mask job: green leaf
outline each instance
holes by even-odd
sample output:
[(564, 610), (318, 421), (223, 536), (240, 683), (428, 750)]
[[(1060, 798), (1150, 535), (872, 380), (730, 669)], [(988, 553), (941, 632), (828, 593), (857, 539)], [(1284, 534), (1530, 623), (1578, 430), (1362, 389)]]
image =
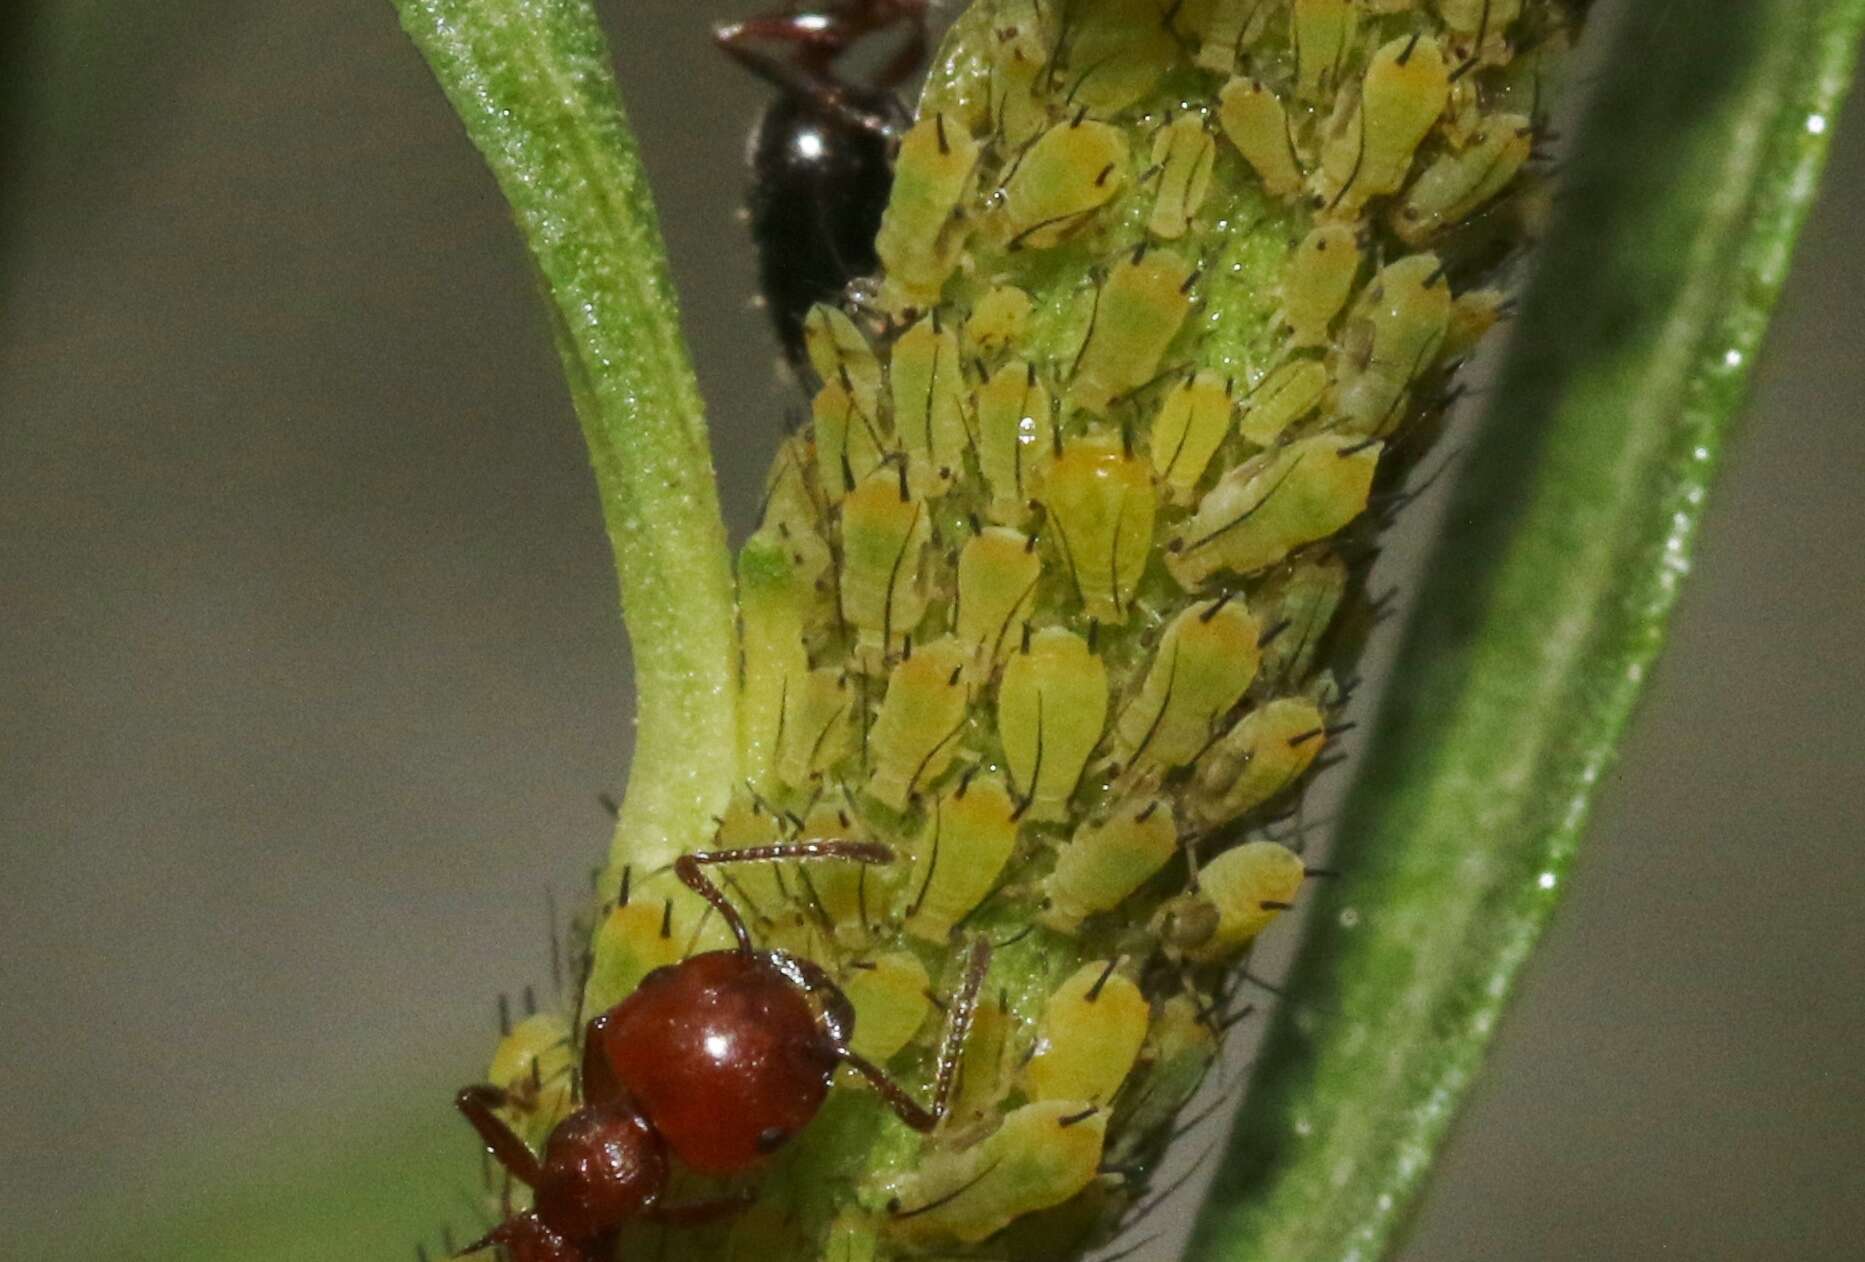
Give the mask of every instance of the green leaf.
[(590, 451), (618, 572), (634, 660), (637, 730), (629, 786), (615, 835), (629, 837), (632, 856), (669, 858), (704, 834), (735, 776), (734, 604), (729, 561), (699, 394), (683, 339), (653, 204), (625, 118), (601, 28), (587, 0), (395, 0), (403, 25), (423, 53), (509, 201), (543, 283), (571, 393)]
[(1474, 1073), (1518, 971), (1552, 910), (1593, 799), (1646, 675), (1689, 560), (1706, 493), (1821, 167), (1833, 113), (1848, 83), (1865, 8), (1858, 0), (1753, 0), (1700, 21), (1682, 4), (1642, 5), (1626, 18), (1577, 144), (1564, 198), (1487, 419), (1409, 626), (1367, 761), (1340, 826), (1342, 878), (1320, 903), (1189, 1256), (1200, 1260), (1373, 1258), (1389, 1247)]

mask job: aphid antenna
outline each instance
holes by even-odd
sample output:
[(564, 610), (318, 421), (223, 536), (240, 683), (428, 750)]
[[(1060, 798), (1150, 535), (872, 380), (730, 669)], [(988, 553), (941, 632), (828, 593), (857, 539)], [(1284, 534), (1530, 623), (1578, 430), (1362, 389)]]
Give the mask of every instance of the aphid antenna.
[(1217, 1141), (1213, 1140), (1192, 1164), (1151, 1197), (1139, 1202), (1120, 1219), (1117, 1229), (1123, 1233), (1130, 1227), (1138, 1224), (1168, 1199), (1187, 1185), (1197, 1176), (1216, 1149)]

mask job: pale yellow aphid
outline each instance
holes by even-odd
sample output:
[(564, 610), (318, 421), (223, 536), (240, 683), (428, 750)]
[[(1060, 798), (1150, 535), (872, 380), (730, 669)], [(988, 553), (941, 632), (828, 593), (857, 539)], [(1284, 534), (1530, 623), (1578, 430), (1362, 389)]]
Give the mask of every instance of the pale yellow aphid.
[[(1165, 999), (1154, 1016), (1139, 1064), (1145, 1078), (1124, 1094), (1117, 1116), (1116, 1129), (1132, 1145), (1144, 1144), (1164, 1127), (1195, 1092), (1218, 1051), (1217, 1038), (1191, 995), (1180, 993)], [(1110, 1155), (1117, 1164), (1125, 1157), (1119, 1146)]]
[(807, 356), (819, 380), (825, 383), (843, 381), (859, 407), (870, 417), (878, 417), (883, 376), (880, 362), (865, 335), (843, 310), (824, 304), (815, 304), (806, 315), (803, 328)]
[(1194, 959), (1215, 961), (1234, 955), (1256, 937), (1292, 903), (1306, 876), (1301, 858), (1276, 842), (1252, 841), (1226, 851), (1199, 869), (1197, 894), (1214, 906), (1218, 914), (1216, 930), (1208, 940), (1186, 951)]
[(774, 769), (780, 782), (799, 789), (829, 770), (851, 751), (854, 740), (854, 691), (844, 673), (832, 666), (814, 669), (787, 689), (784, 698), (784, 713)]
[(633, 992), (645, 976), (656, 968), (677, 963), (686, 955), (690, 937), (698, 917), (691, 900), (681, 900), (682, 919), (675, 925), (675, 895), (670, 889), (657, 898), (641, 896), (617, 905), (604, 917), (595, 934), (593, 945), (595, 963), (586, 990), (588, 1002), (605, 1009)]
[(980, 147), (964, 126), (936, 112), (918, 121), (903, 137), (895, 163), (891, 194), (876, 237), (876, 252), (885, 269), (887, 289), (896, 307), (928, 306), (936, 302), (945, 280), (957, 265), (965, 243), (967, 225), (956, 212), (969, 187)]
[(1382, 445), (1337, 434), (1325, 433), (1297, 440), (1245, 462), (1222, 478), (1167, 545), (1166, 568), (1184, 587), (1193, 588), (1220, 571), (1250, 574), (1278, 562), (1296, 547), (1332, 535), (1365, 510)]
[(1087, 334), (1074, 364), (1067, 397), (1073, 405), (1103, 416), (1114, 400), (1152, 381), (1158, 374), (1162, 358), (1192, 307), (1191, 289), (1197, 270), (1177, 252), (1142, 249), (1116, 263), (1092, 297)]
[(1502, 191), (1516, 176), (1532, 151), (1533, 129), (1528, 118), (1508, 113), (1488, 118), (1464, 149), (1439, 155), (1409, 186), (1392, 216), (1394, 231), (1409, 244), (1417, 245), (1448, 226), (1457, 224)]
[(1358, 12), (1352, 0), (1293, 0), (1291, 11), (1291, 43), (1296, 57), (1298, 94), (1303, 100), (1316, 101), (1328, 95), (1339, 80), (1342, 67), (1351, 54), (1358, 25)]
[(1453, 301), (1443, 343), (1439, 351), (1439, 360), (1452, 361), (1468, 356), (1480, 341), (1499, 320), (1507, 298), (1501, 291), (1494, 289), (1466, 290)]
[(1308, 769), (1325, 745), (1325, 719), (1313, 702), (1303, 697), (1285, 697), (1272, 700), (1248, 713), (1200, 759), (1185, 800), (1196, 823), (1207, 829), (1229, 821), (1268, 801), (1295, 782)]
[(1191, 761), (1212, 741), (1215, 723), (1238, 701), (1256, 674), (1262, 626), (1238, 598), (1223, 597), (1190, 604), (1173, 619), (1162, 635), (1140, 689), (1122, 709), (1116, 722), (1112, 754), (1130, 776), (1147, 768), (1174, 768)]
[(992, 288), (974, 303), (964, 326), (965, 334), (975, 354), (994, 358), (1022, 338), (1028, 326), (1033, 301), (1026, 291), (1011, 285), (1000, 285)]
[(519, 1021), (499, 1040), (487, 1070), (486, 1081), (507, 1091), (507, 1103), (499, 1110), (528, 1142), (538, 1145), (574, 1106), (575, 1053), (569, 1025), (556, 1014), (537, 1012)]
[(1084, 108), (1111, 116), (1144, 98), (1178, 59), (1179, 45), (1162, 19), (1165, 8), (1154, 0), (1096, 0), (1091, 4), (1076, 4), (1069, 10), (1068, 64), (1057, 87), (1068, 108)]
[(841, 378), (826, 381), (812, 401), (818, 485), (832, 504), (881, 465), (888, 444), (876, 412), (864, 408)]
[(1337, 133), (1331, 136), (1323, 147), (1319, 190), (1329, 214), (1352, 219), (1369, 198), (1397, 192), (1404, 183), (1418, 146), (1445, 110), (1450, 90), (1449, 70), (1438, 42), (1426, 36), (1394, 38), (1375, 53), (1365, 74), (1358, 103)]
[(997, 131), (1008, 145), (1019, 146), (1038, 133), (1049, 121), (1047, 82), (1051, 49), (1038, 6), (1033, 0), (1011, 0), (999, 6), (993, 16), (992, 29), (990, 105)]
[[(821, 509), (812, 479), (814, 468), (811, 437), (803, 432), (782, 439), (771, 473), (766, 481), (760, 525), (769, 528), (788, 527), (815, 533), (821, 518)], [(839, 497), (841, 486), (838, 475), (836, 489)]]
[(917, 495), (941, 496), (950, 486), (971, 440), (964, 412), (966, 388), (961, 368), (957, 335), (933, 313), (910, 326), (893, 345), (889, 369), (895, 434), (908, 456), (909, 484)]
[(1018, 1218), (1069, 1200), (1095, 1180), (1105, 1141), (1108, 1112), (1082, 1101), (1047, 1100), (1030, 1103), (1009, 1111), (998, 1130), (968, 1149), (936, 1151), (886, 1185), (891, 1233), (914, 1242), (954, 1240), (969, 1244), (984, 1240)]
[(1018, 830), (1018, 807), (999, 776), (983, 775), (962, 782), (934, 801), (914, 846), (912, 870), (901, 891), (907, 932), (928, 942), (945, 942), (956, 925), (990, 893), (1015, 847)]
[(1149, 445), (1153, 470), (1166, 487), (1168, 496), (1175, 503), (1189, 503), (1211, 459), (1229, 431), (1233, 402), (1229, 382), (1216, 372), (1204, 369), (1181, 380), (1164, 392), (1150, 428)]
[(1288, 427), (1308, 414), (1321, 402), (1329, 383), (1325, 365), (1320, 360), (1296, 359), (1285, 363), (1270, 372), (1244, 399), (1238, 428), (1246, 439), (1260, 447), (1272, 446)]
[(1264, 622), (1266, 639), (1259, 668), (1260, 676), (1278, 688), (1302, 684), (1306, 679), (1318, 649), (1344, 594), (1348, 574), (1344, 563), (1332, 553), (1306, 555), (1273, 571), (1253, 593), (1253, 607)]
[(987, 675), (1000, 658), (1019, 644), (1022, 625), (1029, 618), (1042, 568), (1034, 539), (1010, 528), (992, 526), (969, 539), (960, 552), (957, 568), (956, 634), (971, 652), (971, 662), (980, 675)]
[(1054, 455), (1054, 426), (1049, 392), (1031, 365), (1019, 359), (1004, 363), (978, 390), (975, 409), (979, 433), (979, 464), (992, 496), (987, 510), (995, 521), (1018, 522), (1025, 516), (1042, 472), (1047, 468)]
[(1125, 183), (1128, 149), (1123, 135), (1112, 125), (1078, 118), (1051, 126), (1016, 162), (1003, 187), (1001, 201), (1010, 248), (1043, 249), (1057, 245), (1092, 220), (1095, 211), (1112, 199)]
[(1228, 75), (1234, 71), (1240, 53), (1254, 42), (1266, 28), (1273, 6), (1261, 0), (1212, 0), (1203, 28), (1199, 47), (1194, 59), (1199, 68), (1215, 73)]
[(1155, 169), (1155, 198), (1147, 229), (1158, 238), (1174, 240), (1186, 234), (1208, 191), (1215, 159), (1215, 143), (1199, 116), (1186, 113), (1160, 129), (1153, 141), (1151, 161)]
[(1114, 909), (1162, 868), (1179, 850), (1172, 808), (1164, 798), (1143, 798), (1122, 804), (1110, 817), (1081, 826), (1058, 850), (1055, 867), (1043, 884), (1045, 904), (1039, 919), (1050, 928), (1073, 934), (1087, 917)]
[(868, 737), (868, 752), (873, 768), (866, 792), (896, 811), (905, 810), (911, 798), (941, 776), (957, 752), (969, 698), (963, 670), (969, 654), (957, 639), (947, 636), (916, 647), (893, 667), (888, 679), (887, 690)]
[[(781, 889), (784, 897), (797, 911), (800, 928), (817, 935), (826, 928), (833, 941), (844, 947), (866, 946), (903, 880), (902, 864), (867, 864), (839, 858), (784, 864)], [(798, 835), (815, 840), (872, 841), (874, 836), (840, 791), (821, 797), (805, 816)], [(771, 865), (743, 865), (743, 871), (726, 870), (726, 875), (741, 884), (760, 867), (773, 871)], [(823, 948), (813, 945), (805, 954), (820, 955)]]
[(1062, 628), (1050, 627), (1034, 633), (1006, 662), (997, 697), (998, 730), (1020, 806), (1035, 820), (1066, 820), (1068, 803), (1087, 758), (1101, 738), (1108, 706), (1108, 685), (1105, 665), (1082, 638)]
[(883, 1065), (911, 1041), (931, 1009), (930, 981), (922, 963), (909, 951), (895, 951), (852, 964), (839, 985), (854, 1008), (856, 1017), (850, 1046), (859, 1055), (875, 1063)]
[(801, 692), (809, 667), (804, 630), (814, 619), (823, 597), (818, 584), (831, 563), (827, 547), (813, 532), (766, 528), (753, 533), (739, 553), (738, 568), (742, 684), (740, 692), (739, 739), (742, 776), (753, 785), (761, 785), (771, 772), (782, 738), (790, 695)]
[(980, 1119), (996, 1106), (1009, 1088), (1012, 1076), (1009, 1064), (1014, 1020), (1001, 995), (988, 994), (980, 997), (961, 1057), (960, 1068), (951, 1103), (948, 1127), (962, 1128)]
[(1523, 0), (1435, 0), (1435, 6), (1447, 26), (1463, 38), (1457, 51), (1460, 57), (1473, 57), (1484, 63), (1499, 64), (1509, 60), (1510, 50), (1506, 29), (1520, 17)]
[(1145, 568), (1152, 541), (1156, 494), (1148, 464), (1127, 450), (1119, 436), (1101, 431), (1070, 439), (1043, 477), (1038, 497), (1047, 513), (1046, 532), (1055, 543), (1089, 617), (1111, 624), (1123, 623), (1131, 611), (1133, 593)]
[(1277, 94), (1254, 79), (1232, 78), (1221, 91), (1218, 118), (1225, 135), (1254, 169), (1271, 197), (1286, 198), (1300, 192), (1305, 178), (1295, 154), (1287, 111)]
[(1327, 340), (1329, 325), (1346, 303), (1363, 259), (1357, 233), (1349, 224), (1321, 224), (1309, 232), (1292, 253), (1283, 284), (1283, 316), (1293, 333), (1295, 346), (1319, 345)]
[(1384, 435), (1400, 421), (1411, 383), (1434, 363), (1443, 344), (1453, 302), (1436, 255), (1411, 255), (1386, 266), (1358, 301), (1346, 327), (1337, 374), (1335, 408), (1342, 419), (1341, 432), (1362, 435)]
[(920, 581), (922, 554), (931, 532), (925, 503), (908, 494), (904, 478), (891, 468), (878, 468), (858, 484), (840, 506), (843, 555), (839, 589), (843, 616), (857, 632), (864, 659), (897, 652), (924, 612), (927, 597)]
[(1118, 961), (1090, 961), (1065, 980), (1047, 1000), (1038, 1023), (1033, 1052), (1022, 1073), (1026, 1093), (1034, 1100), (1081, 1100), (1104, 1105), (1111, 1101), (1135, 1062), (1148, 1030), (1150, 1007), (1136, 984), (1117, 969)]
[[(861, 1210), (844, 1210), (830, 1225), (821, 1256), (826, 1262), (876, 1262), (879, 1240), (871, 1217)], [(742, 1259), (777, 1256), (773, 1253), (760, 1251), (748, 1254), (725, 1254), (729, 1262), (738, 1262)], [(789, 1207), (773, 1202), (772, 1207), (791, 1214)]]

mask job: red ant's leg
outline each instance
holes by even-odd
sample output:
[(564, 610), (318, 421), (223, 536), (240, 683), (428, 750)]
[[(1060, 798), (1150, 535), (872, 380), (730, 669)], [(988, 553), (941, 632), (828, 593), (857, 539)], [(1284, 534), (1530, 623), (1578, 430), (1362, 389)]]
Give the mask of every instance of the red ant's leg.
[(932, 1110), (924, 1109), (878, 1067), (844, 1047), (840, 1053), (847, 1064), (869, 1082), (908, 1127), (924, 1133), (936, 1128), (947, 1112), (958, 1069), (990, 961), (991, 947), (988, 937), (980, 937), (972, 943), (960, 989), (948, 1011), (947, 1028), (938, 1054)]
[(506, 1102), (506, 1091), (490, 1084), (476, 1084), (461, 1089), (455, 1096), (455, 1105), (479, 1135), (489, 1151), (505, 1170), (527, 1186), (536, 1187), (541, 1171), (536, 1158), (529, 1148), (493, 1111)]
[(879, 864), (893, 862), (894, 854), (888, 847), (875, 843), (829, 840), (786, 843), (722, 851), (698, 852), (680, 856), (673, 865), (678, 878), (690, 889), (704, 897), (724, 919), (734, 934), (741, 952), (749, 955), (753, 949), (749, 933), (738, 910), (702, 870), (705, 865), (740, 862), (822, 859), (842, 859)]
[(599, 1105), (613, 1103), (623, 1094), (609, 1058), (603, 1050), (606, 1045), (606, 1031), (611, 1013), (603, 1012), (585, 1024), (580, 1083), (581, 1098), (586, 1105)]
[(744, 1211), (754, 1200), (749, 1194), (731, 1196), (673, 1205), (657, 1205), (646, 1211), (645, 1216), (656, 1223), (682, 1227), (703, 1225)]

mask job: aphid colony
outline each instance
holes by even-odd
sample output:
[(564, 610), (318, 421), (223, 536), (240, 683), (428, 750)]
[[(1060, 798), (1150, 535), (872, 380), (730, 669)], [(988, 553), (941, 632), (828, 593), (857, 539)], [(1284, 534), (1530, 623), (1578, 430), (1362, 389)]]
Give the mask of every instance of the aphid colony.
[[(1569, 40), (1569, 5), (1528, 0), (995, 0), (960, 18), (914, 125), (903, 134), (877, 248), (883, 271), (841, 306), (815, 306), (802, 325), (812, 390), (808, 424), (782, 442), (757, 530), (740, 553), (742, 790), (705, 844), (711, 851), (813, 843), (885, 847), (893, 862), (826, 858), (730, 863), (712, 871), (753, 939), (830, 977), (855, 1014), (848, 1049), (925, 1097), (968, 966), (990, 944), (940, 1124), (922, 1137), (859, 1088), (830, 1090), (815, 1121), (740, 1185), (675, 1171), (671, 1195), (699, 1201), (749, 1186), (757, 1199), (667, 1255), (869, 1260), (917, 1254), (1052, 1259), (1115, 1232), (1175, 1114), (1216, 1056), (1239, 960), (1312, 876), (1286, 824), (1304, 780), (1326, 755), (1368, 606), (1360, 582), (1382, 506), (1433, 434), (1449, 371), (1499, 315), (1497, 294), (1467, 286), (1521, 240), (1544, 79)], [(672, 855), (642, 855), (606, 887), (583, 1009), (602, 1013), (662, 967), (733, 945), (729, 922), (671, 872)], [(568, 1111), (569, 1026), (548, 1037), (519, 1026), (492, 1066), (513, 1129), (536, 1145)], [(618, 1257), (658, 1246), (645, 1222), (622, 1233)]]

